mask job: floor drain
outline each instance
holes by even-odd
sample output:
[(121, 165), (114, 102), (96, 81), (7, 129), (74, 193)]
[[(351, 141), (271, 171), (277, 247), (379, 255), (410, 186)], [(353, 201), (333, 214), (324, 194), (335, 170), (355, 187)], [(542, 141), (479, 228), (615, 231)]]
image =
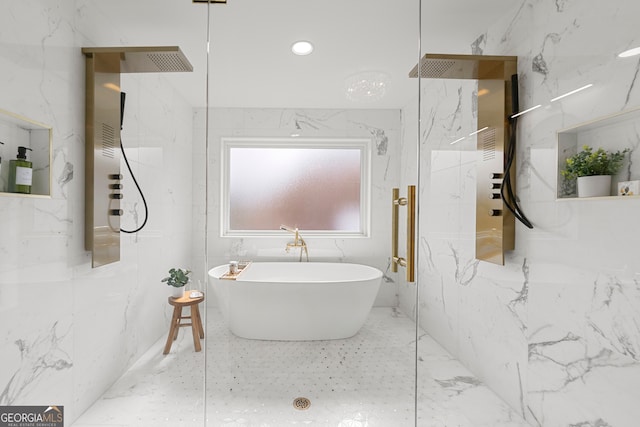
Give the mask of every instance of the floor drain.
[(310, 400), (306, 398), (302, 397), (297, 397), (299, 398), (294, 399), (293, 404), (294, 408), (298, 410), (305, 410), (309, 408), (311, 404)]

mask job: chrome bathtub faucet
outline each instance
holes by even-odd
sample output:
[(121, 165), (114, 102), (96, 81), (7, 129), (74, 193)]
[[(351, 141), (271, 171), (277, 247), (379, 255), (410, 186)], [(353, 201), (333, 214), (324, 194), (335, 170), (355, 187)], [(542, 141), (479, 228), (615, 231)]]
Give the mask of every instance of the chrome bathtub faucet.
[(288, 242), (285, 249), (288, 254), (292, 248), (300, 248), (300, 255), (299, 260), (301, 263), (303, 252), (306, 256), (306, 260), (308, 263), (309, 258), (307, 246), (305, 241), (300, 235), (298, 228), (293, 228), (283, 225), (281, 225), (279, 229), (290, 232), (294, 234), (294, 242)]

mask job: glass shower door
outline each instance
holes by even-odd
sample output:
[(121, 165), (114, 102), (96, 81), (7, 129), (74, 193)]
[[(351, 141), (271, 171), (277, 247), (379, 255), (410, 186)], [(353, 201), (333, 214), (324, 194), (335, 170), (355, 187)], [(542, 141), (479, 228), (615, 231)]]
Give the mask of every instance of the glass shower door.
[[(404, 151), (406, 133), (415, 133), (416, 115), (405, 115), (406, 109), (417, 111), (417, 80), (407, 76), (417, 59), (418, 2), (395, 4), (360, 0), (346, 3), (335, 1), (309, 5), (287, 0), (267, 4), (257, 1), (209, 5), (210, 44), (208, 109), (200, 116), (208, 137), (203, 158), (206, 186), (201, 208), (206, 214), (206, 268), (217, 278), (207, 284), (206, 341), (206, 396), (207, 426), (259, 425), (415, 426), (415, 367), (416, 349), (415, 298), (409, 294), (415, 286), (404, 282), (404, 271), (392, 272), (391, 261), (392, 220), (390, 214), (391, 190), (401, 185), (401, 159), (412, 156)], [(288, 161), (291, 150), (329, 146), (337, 150), (355, 146), (363, 147), (357, 169), (357, 207), (343, 214), (358, 213), (360, 227), (345, 231), (331, 225), (318, 229), (308, 225), (308, 218), (333, 209), (300, 210), (297, 194), (300, 182), (290, 170), (301, 162)], [(313, 334), (292, 339), (267, 339), (246, 329), (247, 318), (238, 314), (247, 306), (269, 313), (264, 322), (278, 324), (286, 314), (294, 316), (278, 335), (303, 324), (317, 332), (343, 316), (354, 315), (365, 298), (355, 295), (349, 286), (353, 279), (343, 274), (338, 283), (323, 283), (319, 294), (309, 290), (319, 273), (292, 284), (269, 280), (300, 267), (299, 239), (304, 240), (310, 263), (324, 270), (338, 270), (353, 264), (375, 268), (381, 277), (366, 307), (362, 326), (346, 337), (313, 339)], [(235, 219), (229, 206), (230, 152), (225, 146), (281, 150), (281, 154), (268, 162), (276, 169), (264, 178), (284, 190), (282, 197), (263, 190), (261, 184), (246, 198), (265, 199), (276, 219), (251, 230), (234, 229)], [(335, 188), (330, 184), (304, 186), (304, 193), (331, 200), (341, 198), (340, 180)], [(248, 266), (237, 276), (219, 280), (232, 260)], [(315, 49), (308, 55), (295, 55), (291, 48), (296, 41), (309, 41)], [(336, 163), (316, 170), (320, 176), (329, 177), (338, 173)], [(257, 207), (240, 213), (265, 219), (267, 208)], [(258, 276), (265, 263), (281, 270), (275, 275)], [(294, 294), (300, 298), (290, 306), (281, 303)], [(305, 292), (313, 293), (305, 302)], [(244, 201), (235, 199), (236, 207)]]
[[(511, 77), (517, 77), (518, 98), (507, 96), (498, 110), (516, 145), (501, 154), (488, 136), (501, 130), (481, 125), (483, 100), (497, 93), (473, 80), (422, 77), (420, 95), (419, 254), (420, 324), (434, 341), (452, 354), (439, 362), (422, 353), (434, 343), (419, 341), (418, 394), (420, 425), (469, 425), (512, 426), (533, 425), (636, 425), (638, 416), (637, 394), (629, 399), (605, 399), (637, 377), (637, 352), (627, 350), (638, 340), (637, 330), (620, 333), (618, 325), (637, 324), (637, 283), (638, 259), (626, 247), (636, 245), (638, 229), (634, 220), (637, 210), (624, 203), (629, 198), (612, 196), (619, 190), (612, 184), (609, 197), (589, 201), (576, 197), (575, 180), (561, 176), (565, 160), (586, 146), (615, 151), (637, 147), (637, 130), (629, 131), (628, 125), (638, 128), (638, 119), (627, 121), (624, 113), (637, 111), (640, 93), (637, 89), (638, 57), (627, 51), (639, 45), (636, 21), (640, 3), (630, 0), (618, 0), (608, 4), (592, 0), (578, 2), (502, 1), (468, 1), (454, 2), (422, 1), (422, 55), (443, 54), (517, 57), (517, 70), (504, 74), (502, 87), (514, 92)], [(496, 194), (510, 176), (503, 170), (484, 171), (482, 163), (499, 158), (512, 162), (516, 199), (529, 221), (515, 221), (515, 247), (504, 251), (503, 265), (480, 260), (477, 243), (493, 233), (478, 228), (478, 216), (505, 218), (509, 214)], [(634, 174), (637, 152), (630, 165), (617, 179), (622, 187)], [(439, 68), (442, 75), (462, 69), (452, 64)], [(436, 392), (444, 398), (434, 411)], [(439, 414), (437, 422), (428, 423), (433, 414)], [(454, 368), (454, 358), (465, 365)]]
[[(420, 82), (419, 123), (418, 168), (419, 207), (418, 222), (418, 299), (420, 338), (418, 346), (417, 381), (418, 426), (526, 426), (522, 393), (526, 383), (525, 363), (527, 348), (523, 341), (523, 304), (527, 302), (527, 263), (514, 264), (514, 253), (510, 250), (492, 252), (487, 258), (478, 242), (493, 240), (514, 231), (513, 221), (509, 227), (509, 215), (500, 198), (500, 185), (505, 176), (503, 165), (494, 166), (506, 159), (509, 128), (511, 78), (523, 65), (515, 66), (520, 50), (511, 45), (512, 19), (524, 12), (525, 6), (499, 1), (478, 3), (470, 0), (461, 2), (421, 2), (421, 59), (413, 74)], [(508, 33), (499, 37), (490, 29), (504, 25)], [(488, 217), (497, 224), (483, 230)], [(487, 116), (497, 117), (497, 122), (486, 124)], [(487, 164), (494, 168), (487, 173)]]

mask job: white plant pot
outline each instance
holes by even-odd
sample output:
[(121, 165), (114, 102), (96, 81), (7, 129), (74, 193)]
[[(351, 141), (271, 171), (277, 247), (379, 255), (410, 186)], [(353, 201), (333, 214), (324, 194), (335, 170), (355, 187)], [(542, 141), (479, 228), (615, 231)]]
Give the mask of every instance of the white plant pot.
[(611, 175), (596, 175), (594, 176), (588, 176), (578, 177), (577, 179), (578, 197), (594, 197), (611, 196)]
[(185, 289), (185, 287), (178, 287), (170, 286), (171, 290), (171, 296), (175, 298), (179, 298), (183, 297)]

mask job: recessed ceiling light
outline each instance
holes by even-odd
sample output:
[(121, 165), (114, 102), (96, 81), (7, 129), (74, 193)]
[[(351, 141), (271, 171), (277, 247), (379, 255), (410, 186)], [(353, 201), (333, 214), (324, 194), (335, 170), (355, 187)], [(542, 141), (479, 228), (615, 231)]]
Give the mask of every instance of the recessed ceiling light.
[(539, 108), (543, 105), (539, 104), (532, 107), (520, 112), (515, 114), (511, 116), (511, 118), (515, 118), (532, 111), (537, 109), (538, 108)]
[(482, 128), (477, 130), (469, 134), (469, 136), (472, 136), (484, 131), (488, 129), (488, 127), (484, 127)]
[(552, 99), (551, 100), (550, 102), (554, 102), (561, 99), (574, 94), (581, 91), (589, 88), (593, 86), (593, 84), (588, 84), (586, 85), (559, 96)]
[(622, 58), (629, 57), (633, 56), (640, 55), (640, 47), (636, 47), (625, 51), (619, 54), (618, 56)]
[(292, 46), (291, 49), (294, 54), (302, 56), (310, 54), (313, 50), (313, 46), (310, 42), (306, 41), (297, 41), (299, 42), (295, 42)]

